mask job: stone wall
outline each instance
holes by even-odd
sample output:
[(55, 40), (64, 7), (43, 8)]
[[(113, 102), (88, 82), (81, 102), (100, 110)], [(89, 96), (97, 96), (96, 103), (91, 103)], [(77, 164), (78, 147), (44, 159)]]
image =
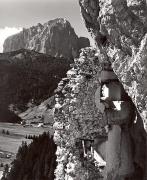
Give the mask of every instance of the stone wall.
[[(100, 107), (100, 84), (99, 77), (101, 69), (99, 60), (96, 54), (96, 50), (91, 48), (87, 48), (82, 50), (81, 54), (79, 59), (75, 59), (75, 63), (72, 65), (72, 69), (67, 72), (67, 77), (60, 82), (56, 91), (56, 102), (54, 116), (55, 123), (54, 124), (55, 133), (54, 134), (54, 139), (58, 146), (57, 151), (57, 159), (58, 165), (55, 173), (56, 175), (56, 179), (79, 179), (89, 179), (89, 177), (93, 180), (99, 178), (99, 169), (94, 166), (94, 162), (87, 161), (84, 165), (84, 161), (80, 157), (80, 149), (82, 150), (78, 144), (81, 142), (80, 139), (93, 139), (99, 136), (103, 136), (107, 134), (104, 128), (101, 128), (101, 124), (103, 123), (103, 109), (97, 107)], [(88, 163), (92, 167), (90, 168), (88, 167)]]
[[(71, 69), (67, 73), (67, 78), (64, 78), (58, 85), (56, 92), (56, 102), (54, 112), (54, 139), (58, 147), (56, 152), (58, 165), (55, 174), (57, 180), (72, 179), (77, 180), (90, 180), (103, 179), (115, 180), (113, 179), (123, 180), (127, 177), (133, 178), (130, 180), (140, 180), (137, 173), (141, 173), (134, 165), (134, 163), (144, 171), (145, 165), (144, 161), (145, 155), (145, 140), (146, 136), (141, 118), (134, 113), (137, 111), (130, 99), (127, 103), (122, 103), (122, 111), (120, 112), (106, 108), (107, 104), (101, 101), (102, 78), (101, 78), (103, 66), (103, 62), (96, 49), (86, 48), (81, 50), (80, 58), (74, 60), (74, 64), (71, 65)], [(106, 166), (103, 170), (92, 154), (86, 157), (83, 156), (84, 150), (82, 142), (87, 140), (94, 141), (94, 149), (97, 145), (96, 151), (102, 155), (104, 161), (106, 161)], [(100, 142), (102, 138), (104, 139), (101, 144)], [(99, 152), (102, 147), (103, 152)], [(104, 62), (110, 64), (110, 62), (106, 61)], [(115, 80), (115, 82), (117, 77), (113, 76)], [(143, 150), (139, 150), (141, 146)], [(103, 147), (100, 146), (103, 142)], [(136, 170), (136, 175), (133, 174)]]

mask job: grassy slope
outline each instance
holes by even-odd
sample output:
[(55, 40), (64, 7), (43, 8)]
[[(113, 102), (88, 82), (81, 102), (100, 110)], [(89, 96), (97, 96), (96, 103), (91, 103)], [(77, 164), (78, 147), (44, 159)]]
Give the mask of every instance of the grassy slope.
[[(12, 154), (11, 158), (7, 159), (8, 158), (1, 158), (0, 156), (0, 163), (6, 164), (6, 163), (10, 164), (15, 157), (16, 154), (18, 149), (22, 142), (23, 141), (27, 141), (25, 142), (29, 143), (33, 140), (27, 139), (24, 137), (27, 135), (37, 135), (41, 134), (45, 131), (49, 131), (51, 135), (53, 133), (50, 127), (45, 128), (39, 127), (41, 128), (28, 127), (24, 127), (18, 124), (4, 123), (0, 123), (0, 152), (4, 152)], [(2, 132), (3, 128), (6, 132), (8, 130), (10, 134), (8, 135), (2, 134)], [(3, 168), (0, 168), (0, 170), (3, 170)]]
[(44, 54), (38, 53), (34, 51), (24, 50), (26, 49), (22, 49), (14, 52), (0, 54), (0, 122), (14, 122), (18, 123), (20, 120), (16, 115), (8, 110), (8, 109), (14, 112), (22, 112), (28, 109), (28, 103), (33, 103), (34, 105), (38, 105), (53, 95), (54, 95), (54, 91), (57, 87), (57, 85), (62, 78), (66, 76), (66, 73), (69, 68), (69, 64), (70, 64), (69, 60), (62, 58), (57, 58)]

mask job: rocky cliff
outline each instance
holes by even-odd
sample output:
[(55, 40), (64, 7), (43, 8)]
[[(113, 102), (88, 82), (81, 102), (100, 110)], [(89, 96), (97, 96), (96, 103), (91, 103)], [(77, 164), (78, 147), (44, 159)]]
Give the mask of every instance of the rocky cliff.
[(99, 55), (102, 60), (109, 60), (112, 64), (113, 69), (122, 83), (125, 89), (131, 97), (144, 121), (145, 129), (147, 122), (147, 109), (146, 111), (147, 98), (146, 94), (147, 92), (146, 83), (146, 78), (147, 72), (146, 63), (147, 53), (146, 55), (147, 43), (147, 5), (145, 0), (132, 1), (130, 0), (114, 0), (110, 1), (100, 0), (99, 1), (95, 0), (90, 1), (88, 0), (80, 0), (81, 12), (83, 16), (86, 26), (93, 36), (97, 45), (100, 54)]
[(66, 72), (69, 68), (69, 61), (64, 58), (57, 58), (30, 50), (21, 49), (21, 50), (5, 53), (0, 54), (0, 121), (6, 121), (11, 119), (10, 117), (6, 117), (8, 109), (16, 112), (16, 114), (25, 110), (31, 106), (39, 105), (39, 104), (53, 95), (58, 83), (66, 74)]
[[(57, 180), (62, 180), (68, 178), (74, 179), (103, 180), (125, 180), (129, 177), (132, 180), (144, 180), (146, 177), (145, 173), (146, 171), (146, 163), (144, 160), (146, 157), (146, 133), (143, 126), (143, 122), (136, 108), (117, 77), (114, 73), (108, 61), (102, 62), (96, 49), (87, 48), (82, 50), (79, 59), (75, 59), (72, 69), (67, 72), (67, 78), (64, 78), (58, 85), (55, 98), (56, 101), (54, 115), (54, 126), (55, 131), (54, 135), (54, 139), (57, 145), (57, 159), (58, 165), (55, 172)], [(105, 101), (103, 97), (104, 89), (103, 91), (104, 84), (108, 86), (110, 91)]]
[(67, 74), (67, 78), (62, 80), (59, 84), (57, 90), (54, 117), (54, 127), (55, 131), (54, 135), (54, 139), (57, 145), (57, 159), (58, 165), (55, 172), (57, 180), (62, 180), (66, 179), (77, 180), (143, 180), (147, 179), (147, 125), (146, 115), (147, 111), (146, 106), (146, 94), (147, 90), (146, 85), (147, 67), (146, 69), (147, 31), (147, 8), (146, 1), (116, 0), (79, 0), (81, 12), (87, 28), (95, 40), (96, 44), (96, 49), (87, 48), (82, 50), (79, 58), (75, 60), (71, 70)]
[(17, 50), (23, 48), (37, 51), (43, 53), (49, 54), (53, 56), (60, 57), (73, 58), (78, 56), (79, 54), (79, 50), (82, 48), (90, 46), (90, 43), (88, 39), (84, 37), (78, 37), (68, 21), (64, 19), (60, 18), (57, 18), (59, 19), (52, 20), (42, 25), (40, 23), (28, 29), (24, 29), (21, 32), (6, 39), (3, 46), (4, 52), (7, 52)]
[[(95, 40), (101, 61), (108, 61), (112, 63), (112, 67), (122, 84), (125, 90), (129, 95), (134, 103), (142, 119), (144, 125), (144, 129), (145, 129), (147, 133), (147, 95), (146, 97), (147, 91), (146, 83), (147, 77), (147, 62), (146, 64), (147, 56), (147, 2), (144, 0), (133, 1), (131, 0), (113, 0), (109, 1), (103, 0), (96, 1), (98, 0), (80, 0), (79, 3), (80, 3), (81, 11), (83, 17), (87, 28), (91, 33)], [(144, 175), (144, 179), (147, 179), (147, 175)], [(147, 139), (146, 142), (147, 145)]]

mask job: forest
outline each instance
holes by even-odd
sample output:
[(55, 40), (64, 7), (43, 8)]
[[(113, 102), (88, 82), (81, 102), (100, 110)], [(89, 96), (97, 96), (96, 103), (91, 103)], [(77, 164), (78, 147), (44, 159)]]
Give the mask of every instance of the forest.
[(17, 153), (16, 158), (12, 163), (10, 168), (7, 164), (5, 167), (3, 174), (2, 180), (53, 180), (54, 178), (54, 171), (56, 167), (56, 156), (55, 154), (56, 150), (56, 146), (53, 140), (53, 137), (48, 134), (50, 133), (42, 133), (44, 134), (38, 136), (34, 136), (33, 139), (32, 143), (28, 145), (27, 144), (26, 142), (22, 142), (22, 144), (19, 148)]

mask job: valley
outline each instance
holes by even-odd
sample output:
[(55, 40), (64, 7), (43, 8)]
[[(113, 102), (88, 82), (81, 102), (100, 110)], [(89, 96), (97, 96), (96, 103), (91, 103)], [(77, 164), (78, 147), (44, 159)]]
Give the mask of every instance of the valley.
[[(26, 141), (27, 143), (28, 144), (32, 142), (32, 139), (28, 139), (28, 136), (37, 136), (43, 133), (43, 132), (47, 132), (49, 131), (52, 136), (53, 132), (53, 131), (51, 126), (41, 127), (27, 126), (25, 127), (20, 124), (8, 123), (0, 123), (0, 171), (3, 171), (5, 163), (6, 164), (10, 164), (14, 159), (19, 147), (22, 143), (22, 141)], [(27, 139), (26, 137), (27, 135)]]

